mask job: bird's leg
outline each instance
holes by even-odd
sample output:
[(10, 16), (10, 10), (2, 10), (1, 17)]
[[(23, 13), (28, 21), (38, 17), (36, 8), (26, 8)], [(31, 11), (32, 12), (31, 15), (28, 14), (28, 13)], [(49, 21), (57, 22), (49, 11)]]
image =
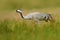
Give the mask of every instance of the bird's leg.
[(36, 24), (40, 24), (40, 21), (38, 19), (34, 19), (34, 20)]
[(40, 24), (40, 21), (37, 21), (37, 24)]
[(39, 18), (38, 20), (37, 17), (33, 16), (32, 16), (32, 18), (35, 22), (36, 24), (40, 24)]

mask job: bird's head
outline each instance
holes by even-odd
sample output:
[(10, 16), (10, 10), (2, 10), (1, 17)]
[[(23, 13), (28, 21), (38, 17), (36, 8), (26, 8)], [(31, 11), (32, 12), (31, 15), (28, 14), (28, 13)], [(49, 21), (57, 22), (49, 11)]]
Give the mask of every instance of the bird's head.
[(18, 13), (22, 13), (22, 10), (17, 9), (16, 12)]
[(24, 19), (23, 15), (22, 14), (22, 10), (17, 9), (16, 12), (20, 14), (23, 19)]

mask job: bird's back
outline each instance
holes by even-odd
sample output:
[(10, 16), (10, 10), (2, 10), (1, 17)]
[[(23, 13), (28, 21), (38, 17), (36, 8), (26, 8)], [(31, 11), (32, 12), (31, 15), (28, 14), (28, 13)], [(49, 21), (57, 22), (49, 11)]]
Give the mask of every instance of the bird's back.
[(44, 17), (41, 17), (45, 14), (38, 12), (32, 12), (34, 13), (29, 13), (29, 14), (25, 16), (25, 18), (30, 19), (32, 19), (32, 17), (35, 18), (40, 19)]
[(31, 13), (30, 13), (27, 15), (25, 16), (36, 16), (40, 15), (40, 12), (33, 12)]

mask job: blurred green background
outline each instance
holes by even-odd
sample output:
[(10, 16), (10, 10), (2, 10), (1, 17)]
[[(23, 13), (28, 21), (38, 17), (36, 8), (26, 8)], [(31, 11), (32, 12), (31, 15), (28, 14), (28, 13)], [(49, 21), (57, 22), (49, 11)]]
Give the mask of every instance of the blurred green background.
[(43, 8), (56, 7), (60, 7), (60, 0), (0, 0), (0, 10), (13, 10), (18, 8), (27, 9), (38, 9)]
[[(60, 40), (60, 0), (0, 0), (0, 40)], [(18, 14), (17, 16), (16, 9), (22, 9), (23, 11), (23, 15), (26, 15), (31, 12), (37, 11), (51, 14), (53, 17), (55, 22), (54, 23), (46, 22), (43, 21), (43, 23), (42, 21), (40, 25), (36, 24), (35, 23), (35, 22), (31, 20), (32, 21), (28, 20), (22, 20), (20, 16)]]

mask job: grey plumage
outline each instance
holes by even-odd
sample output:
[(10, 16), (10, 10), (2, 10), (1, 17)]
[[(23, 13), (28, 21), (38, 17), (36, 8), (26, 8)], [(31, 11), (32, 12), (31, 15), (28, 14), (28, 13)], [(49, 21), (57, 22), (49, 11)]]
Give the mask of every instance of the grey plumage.
[(51, 22), (52, 21), (52, 17), (51, 14), (47, 14), (38, 12), (34, 12), (27, 14), (29, 15), (23, 16), (23, 15), (21, 10), (16, 10), (16, 12), (20, 14), (23, 19), (28, 20), (33, 20), (38, 23), (40, 21), (46, 21), (46, 22), (50, 21)]

